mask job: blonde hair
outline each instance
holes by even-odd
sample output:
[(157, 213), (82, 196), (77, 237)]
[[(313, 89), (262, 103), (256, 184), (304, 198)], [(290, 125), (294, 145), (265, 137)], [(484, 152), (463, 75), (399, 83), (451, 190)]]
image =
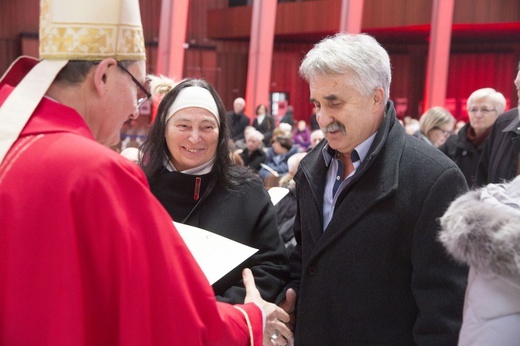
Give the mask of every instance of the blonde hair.
[(432, 107), (425, 112), (421, 117), (419, 122), (420, 128), (421, 133), (427, 136), (430, 131), (436, 128), (440, 128), (442, 125), (450, 123), (455, 123), (455, 119), (451, 113), (446, 109), (442, 107)]
[(150, 82), (150, 91), (153, 100), (161, 100), (163, 96), (173, 89), (177, 84), (174, 80), (162, 75), (157, 76), (150, 74), (146, 77)]

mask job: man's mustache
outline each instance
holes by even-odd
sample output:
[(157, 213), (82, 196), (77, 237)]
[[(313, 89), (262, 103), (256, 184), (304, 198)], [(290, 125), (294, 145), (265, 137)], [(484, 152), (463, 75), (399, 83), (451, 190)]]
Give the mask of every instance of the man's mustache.
[(341, 131), (343, 135), (346, 135), (346, 129), (344, 125), (337, 121), (335, 121), (324, 127), (321, 128), (324, 134), (331, 132)]

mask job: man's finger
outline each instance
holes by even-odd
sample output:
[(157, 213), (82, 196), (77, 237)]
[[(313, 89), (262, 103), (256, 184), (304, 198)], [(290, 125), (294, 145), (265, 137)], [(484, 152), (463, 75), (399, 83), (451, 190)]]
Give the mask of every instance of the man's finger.
[(286, 292), (286, 297), (279, 305), (283, 310), (290, 314), (290, 313), (294, 312), (296, 301), (296, 293), (293, 288), (289, 288)]
[(286, 300), (289, 305), (290, 306), (294, 308), (296, 301), (296, 293), (294, 289), (290, 288), (286, 291)]

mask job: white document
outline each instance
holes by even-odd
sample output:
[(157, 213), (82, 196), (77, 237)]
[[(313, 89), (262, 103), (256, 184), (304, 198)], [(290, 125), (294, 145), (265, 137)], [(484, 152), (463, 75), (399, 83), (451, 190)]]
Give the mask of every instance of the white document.
[(269, 166), (264, 163), (260, 163), (260, 166), (267, 170), (276, 177), (279, 177), (279, 173)]
[(200, 228), (175, 222), (173, 223), (210, 283), (213, 284), (230, 271), (258, 251), (258, 249), (253, 248)]
[(271, 187), (268, 191), (269, 195), (274, 206), (275, 205), (289, 193), (289, 189), (288, 188), (280, 187)]

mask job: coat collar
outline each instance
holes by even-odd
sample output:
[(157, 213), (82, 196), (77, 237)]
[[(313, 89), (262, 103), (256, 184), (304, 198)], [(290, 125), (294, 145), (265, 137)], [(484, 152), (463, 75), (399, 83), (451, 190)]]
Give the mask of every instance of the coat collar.
[(398, 190), (399, 164), (406, 135), (402, 126), (397, 126), (395, 110), (392, 101), (388, 101), (385, 117), (380, 126), (377, 134), (367, 155), (349, 185), (339, 196), (334, 216), (325, 231), (326, 236), (322, 236), (323, 198), (327, 168), (322, 157), (321, 149), (325, 146), (326, 141), (322, 141), (318, 146), (301, 161), (299, 173), (294, 179), (298, 182), (304, 178), (312, 191), (312, 198), (321, 216), (320, 220), (311, 227), (311, 232), (314, 232), (313, 237), (318, 242), (315, 254), (332, 242), (339, 235), (346, 230), (376, 204)]
[(517, 135), (520, 134), (520, 115), (516, 117), (512, 119), (512, 120), (508, 125), (508, 126), (504, 128), (502, 132), (513, 132), (517, 134)]

